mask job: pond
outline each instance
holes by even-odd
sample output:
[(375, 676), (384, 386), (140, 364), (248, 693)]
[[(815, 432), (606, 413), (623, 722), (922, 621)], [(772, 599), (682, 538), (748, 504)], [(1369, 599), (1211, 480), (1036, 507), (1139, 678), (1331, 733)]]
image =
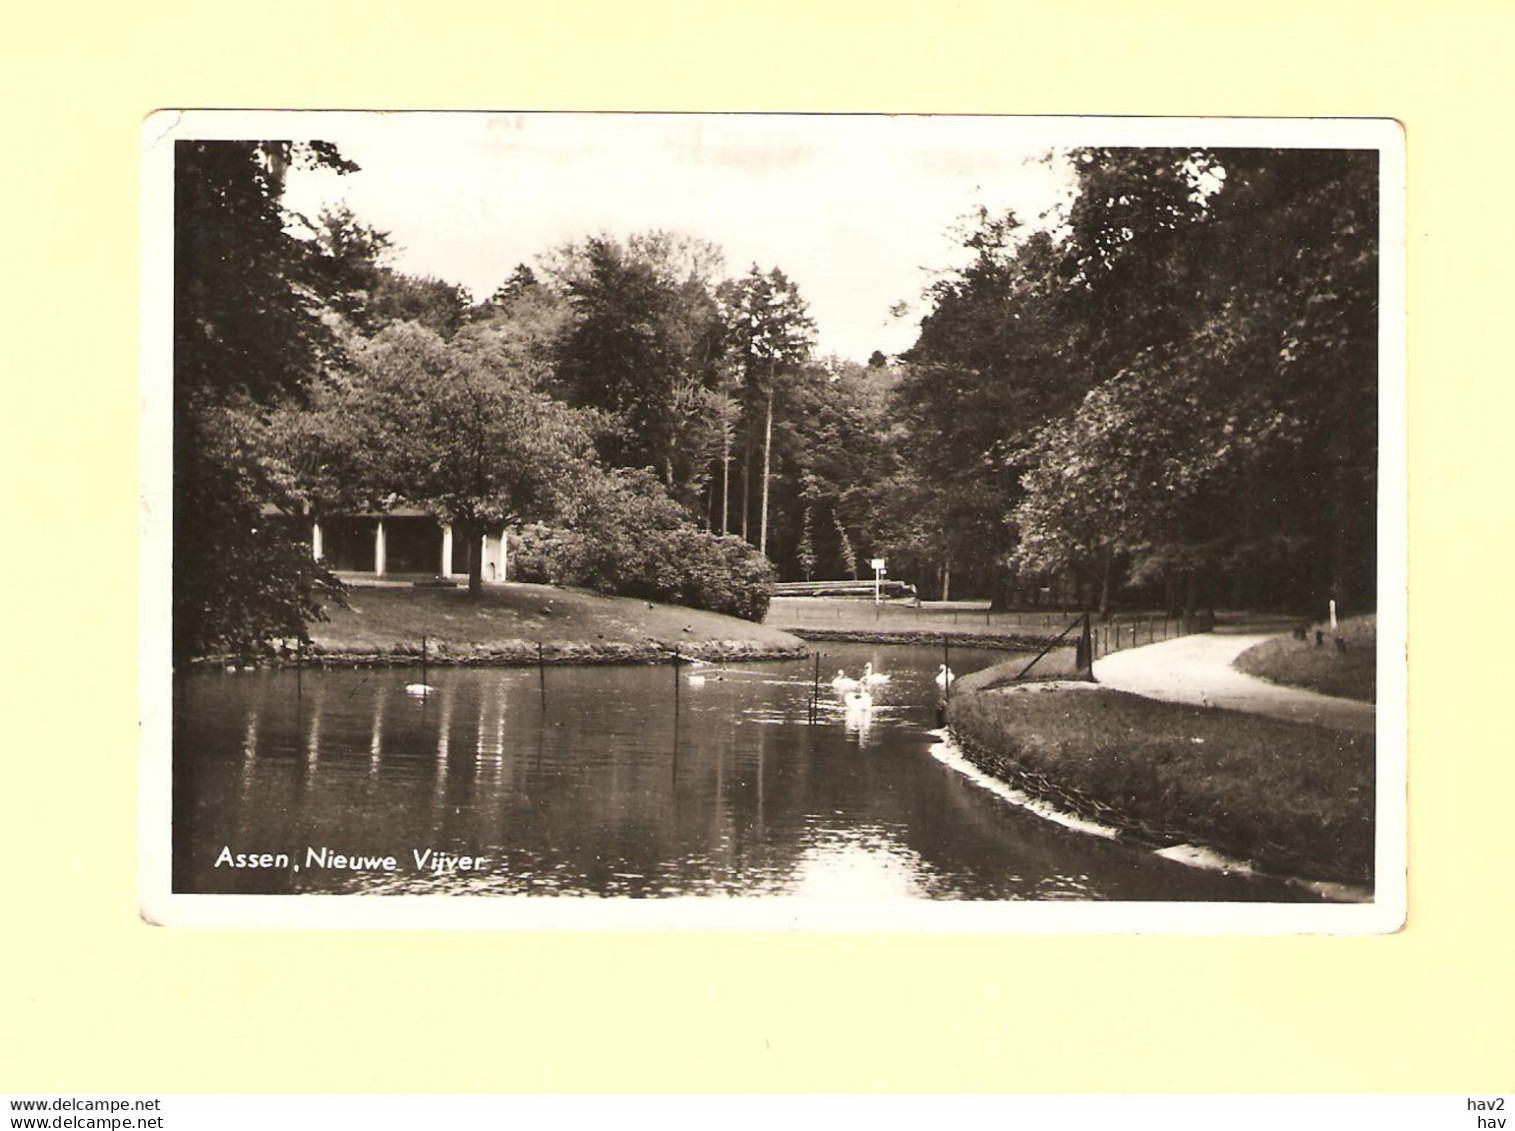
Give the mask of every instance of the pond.
[[(811, 712), (813, 662), (526, 669), (430, 668), (431, 695), (408, 694), (420, 669), (200, 671), (177, 676), (174, 700), (173, 890), (188, 893), (412, 893), (617, 896), (800, 895), (867, 899), (1313, 901), (1320, 897), (1282, 881), (1190, 867), (1135, 846), (1072, 829), (1013, 802), (964, 771), (935, 735), (939, 648), (825, 643), (818, 711)], [(839, 667), (854, 675), (868, 662), (890, 676), (867, 713), (846, 710), (828, 682)], [(1003, 653), (954, 647), (950, 660), (959, 675), (1008, 658)], [(338, 857), (370, 857), (359, 869), (334, 863)]]

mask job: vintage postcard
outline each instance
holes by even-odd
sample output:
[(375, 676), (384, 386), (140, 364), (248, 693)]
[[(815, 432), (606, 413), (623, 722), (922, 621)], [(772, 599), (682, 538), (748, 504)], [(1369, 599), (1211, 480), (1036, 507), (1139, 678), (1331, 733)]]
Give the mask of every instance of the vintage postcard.
[(863, 115), (251, 112), (158, 112), (143, 125), (141, 908), (160, 925), (631, 930), (1386, 932), (1405, 916), (1404, 146), (1399, 126), (1384, 120), (1107, 119)]

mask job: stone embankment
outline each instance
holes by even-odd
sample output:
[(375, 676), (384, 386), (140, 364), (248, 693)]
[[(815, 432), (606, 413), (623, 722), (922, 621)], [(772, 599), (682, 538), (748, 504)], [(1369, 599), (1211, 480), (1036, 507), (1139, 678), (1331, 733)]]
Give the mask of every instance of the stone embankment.
[[(784, 646), (736, 639), (681, 642), (650, 640), (643, 642), (566, 642), (510, 640), (487, 644), (454, 644), (428, 641), (423, 662), (432, 666), (500, 666), (646, 664), (699, 661), (713, 663), (799, 659), (811, 654), (803, 645)], [(282, 648), (255, 660), (230, 656), (209, 656), (194, 661), (197, 666), (260, 664), (271, 666), (346, 667), (418, 666), (423, 663), (422, 647), (418, 643), (384, 647), (372, 645), (350, 645), (334, 649), (312, 644), (302, 649)]]

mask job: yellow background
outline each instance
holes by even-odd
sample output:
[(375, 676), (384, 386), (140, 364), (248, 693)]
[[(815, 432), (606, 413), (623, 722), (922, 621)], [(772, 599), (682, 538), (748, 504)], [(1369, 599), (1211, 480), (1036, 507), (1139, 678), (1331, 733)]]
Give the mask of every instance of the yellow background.
[[(1508, 713), (1510, 516), (1505, 455), (1512, 443), (1510, 161), (1512, 11), (1506, 4), (1268, 3), (838, 3), (551, 5), (263, 2), (239, 4), (12, 5), (0, 43), (6, 151), (0, 206), (5, 232), (0, 366), (6, 385), (0, 440), (8, 475), (0, 815), (4, 894), (0, 957), (0, 1092), (683, 1090), (1334, 1091), (1510, 1091), (1515, 1088), (1515, 972), (1507, 820), (1515, 753)], [(1383, 938), (661, 936), (250, 932), (151, 929), (136, 919), (136, 518), (139, 121), (155, 107), (748, 109), (1399, 117), (1408, 128), (1411, 525), (1411, 885), (1408, 929)]]

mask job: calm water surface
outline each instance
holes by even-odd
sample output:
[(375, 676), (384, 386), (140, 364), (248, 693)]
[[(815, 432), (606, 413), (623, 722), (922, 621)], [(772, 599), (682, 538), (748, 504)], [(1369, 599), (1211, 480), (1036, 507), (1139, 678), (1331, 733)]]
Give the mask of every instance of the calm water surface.
[[(1315, 895), (1278, 881), (1199, 870), (1050, 822), (984, 789), (933, 755), (938, 648), (827, 644), (819, 716), (810, 723), (811, 661), (691, 667), (548, 668), (545, 699), (535, 669), (429, 669), (430, 697), (408, 695), (420, 669), (357, 671), (196, 672), (178, 677), (175, 689), (174, 888), (182, 893), (431, 892), (466, 894), (592, 894), (649, 897), (700, 894), (781, 894), (960, 899), (1311, 900)], [(395, 872), (300, 867), (241, 869), (215, 864), (221, 853), (287, 853), (293, 863), (322, 847), (348, 855), (396, 856)], [(868, 661), (891, 676), (866, 715), (846, 712), (828, 685), (838, 666), (854, 674)], [(436, 872), (414, 864), (413, 851), (488, 857), (484, 870)], [(952, 666), (959, 675), (1005, 658), (1004, 653), (954, 648)]]

